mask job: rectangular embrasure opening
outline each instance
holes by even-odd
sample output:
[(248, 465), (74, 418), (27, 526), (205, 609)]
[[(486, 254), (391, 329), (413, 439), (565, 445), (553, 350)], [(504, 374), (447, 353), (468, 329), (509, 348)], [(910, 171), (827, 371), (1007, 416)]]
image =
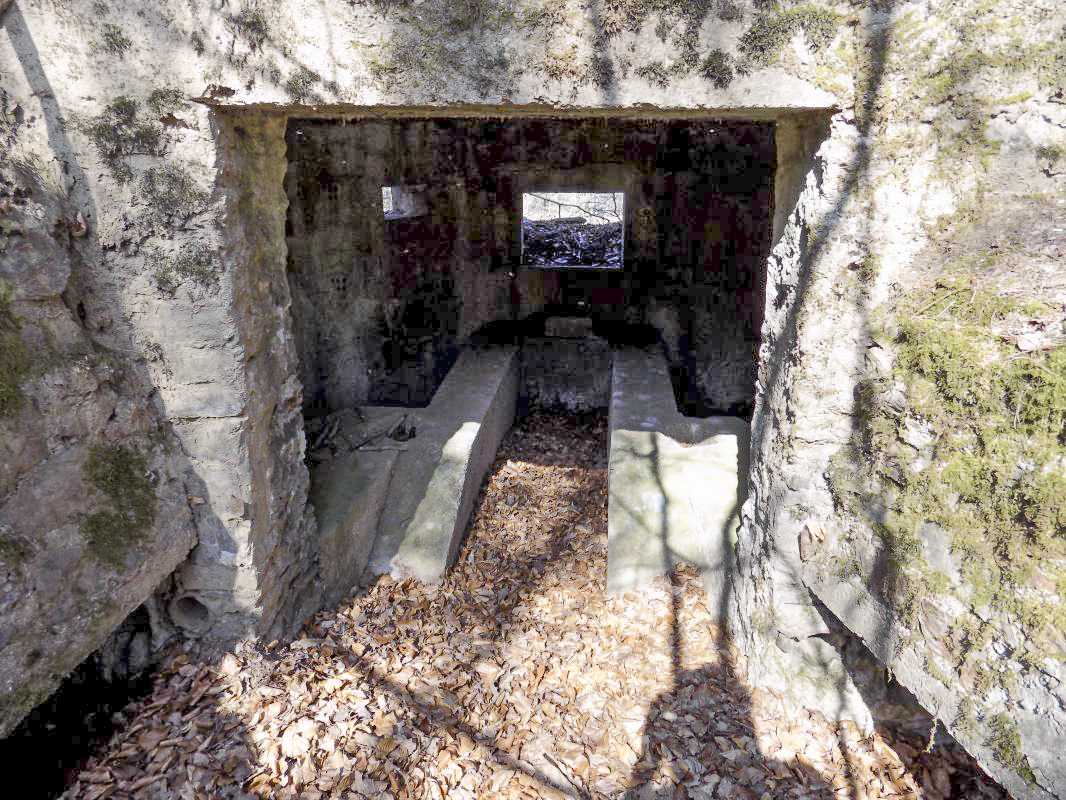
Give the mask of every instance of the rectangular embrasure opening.
[(558, 192), (540, 190), (522, 193), (522, 264), (527, 267), (560, 268), (621, 269), (623, 260), (623, 230), (625, 195), (623, 191), (593, 192)]

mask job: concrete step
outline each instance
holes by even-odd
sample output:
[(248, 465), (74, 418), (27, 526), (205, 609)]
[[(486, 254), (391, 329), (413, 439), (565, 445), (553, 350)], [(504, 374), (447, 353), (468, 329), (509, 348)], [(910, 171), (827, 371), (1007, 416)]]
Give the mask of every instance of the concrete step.
[[(401, 446), (384, 436), (404, 417), (405, 409), (375, 407), (361, 408), (362, 420), (352, 412), (339, 414), (335, 436), (337, 453), (313, 465), (310, 496), (317, 520), (322, 581), (328, 589), (323, 602), (328, 605), (338, 602), (358, 583), (366, 567)], [(393, 445), (396, 449), (371, 450), (351, 449), (369, 438), (376, 444)]]

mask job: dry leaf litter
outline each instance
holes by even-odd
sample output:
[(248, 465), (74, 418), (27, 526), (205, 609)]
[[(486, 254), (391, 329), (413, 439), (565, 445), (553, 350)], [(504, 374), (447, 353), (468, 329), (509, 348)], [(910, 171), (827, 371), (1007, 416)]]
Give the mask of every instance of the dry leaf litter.
[(295, 641), (248, 642), (216, 661), (198, 664), (178, 654), (157, 674), (152, 695), (125, 710), (126, 725), (85, 767), (63, 797), (91, 800), (107, 798), (513, 798), (869, 798), (1005, 797), (959, 751), (922, 753), (923, 742), (888, 742), (879, 735), (863, 736), (852, 723), (834, 724), (769, 691), (744, 686), (736, 652), (724, 641), (695, 571), (684, 567), (645, 590), (606, 598), (606, 421), (539, 414), (520, 422), (506, 439), (482, 494), (458, 562), (440, 587), (383, 577), (340, 609), (318, 614)]

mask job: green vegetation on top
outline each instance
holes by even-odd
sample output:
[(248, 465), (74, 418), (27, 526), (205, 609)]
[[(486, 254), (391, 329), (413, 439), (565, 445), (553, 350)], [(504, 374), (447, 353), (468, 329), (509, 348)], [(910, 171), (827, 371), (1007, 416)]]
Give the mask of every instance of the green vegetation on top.
[(768, 63), (773, 60), (780, 49), (796, 34), (802, 31), (809, 45), (816, 50), (822, 49), (831, 43), (836, 34), (840, 21), (839, 16), (831, 10), (810, 4), (805, 4), (782, 9), (775, 9), (755, 19), (748, 31), (740, 39), (740, 51), (758, 65)]
[[(869, 508), (890, 509), (876, 521), (868, 519), (884, 538), (896, 568), (910, 575), (909, 590), (895, 600), (905, 622), (915, 628), (919, 592), (945, 590), (945, 577), (925, 568), (917, 531), (925, 522), (933, 522), (952, 534), (952, 550), (961, 558), (963, 579), (973, 592), (969, 600), (975, 608), (990, 607), (1015, 619), (1030, 639), (1034, 657), (1066, 658), (1066, 654), (1040, 647), (1041, 633), (1049, 626), (1066, 627), (1064, 607), (1023, 590), (1037, 573), (1056, 586), (1059, 597), (1066, 597), (1066, 572), (1055, 561), (1066, 556), (1066, 371), (1066, 346), (1024, 354), (992, 330), (992, 325), (1020, 309), (1018, 302), (981, 286), (962, 271), (942, 275), (933, 288), (908, 300), (898, 309), (897, 354), (893, 377), (906, 386), (906, 409), (900, 414), (883, 401), (892, 381), (884, 378), (863, 383), (857, 395), (863, 432), (846, 459), (857, 459), (877, 474), (891, 478), (871, 488), (838, 464), (832, 486), (841, 505), (869, 518)], [(933, 434), (932, 452), (923, 454), (904, 442), (907, 419), (920, 419)], [(1026, 311), (1040, 310), (1030, 303)]]

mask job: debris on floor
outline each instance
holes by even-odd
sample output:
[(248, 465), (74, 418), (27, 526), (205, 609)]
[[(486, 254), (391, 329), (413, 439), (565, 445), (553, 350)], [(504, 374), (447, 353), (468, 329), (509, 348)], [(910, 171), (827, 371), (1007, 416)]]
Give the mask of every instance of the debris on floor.
[(606, 420), (535, 414), (519, 423), (505, 441), (481, 497), (457, 564), (440, 587), (382, 577), (367, 592), (335, 610), (321, 613), (292, 642), (249, 642), (213, 663), (197, 663), (178, 655), (158, 674), (152, 695), (124, 711), (128, 723), (89, 764), (64, 796), (70, 798), (381, 798), (810, 798), (1004, 798), (959, 750), (918, 754), (921, 746), (862, 735), (852, 723), (835, 724), (777, 694), (745, 685), (694, 568), (681, 568), (646, 589), (606, 598)]
[(582, 217), (539, 221), (523, 219), (522, 224), (525, 263), (540, 266), (582, 266), (621, 267), (623, 231), (621, 222), (597, 224), (588, 222)]

